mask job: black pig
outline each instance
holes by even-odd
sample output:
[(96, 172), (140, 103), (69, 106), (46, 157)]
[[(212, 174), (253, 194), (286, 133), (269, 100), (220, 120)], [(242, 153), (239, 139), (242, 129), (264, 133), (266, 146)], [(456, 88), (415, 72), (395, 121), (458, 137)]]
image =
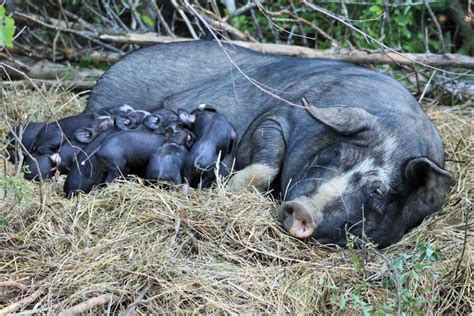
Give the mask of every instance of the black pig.
[(179, 184), (182, 182), (182, 178), (181, 171), (183, 167), (185, 159), (194, 141), (195, 137), (193, 133), (186, 129), (181, 129), (174, 133), (171, 129), (171, 132), (167, 133), (167, 139), (163, 145), (151, 156), (146, 169), (145, 177), (149, 180), (159, 180)]
[[(25, 149), (29, 152), (31, 152), (37, 136), (38, 134), (45, 124), (40, 122), (29, 122), (14, 128), (14, 132), (21, 141), (21, 143)], [(23, 151), (22, 147), (18, 144), (13, 132), (10, 131), (7, 136), (7, 150), (10, 163), (16, 163), (19, 159), (18, 155), (18, 151), (21, 150)]]
[[(195, 116), (194, 123), (192, 127), (192, 131), (196, 136), (196, 141), (185, 161), (183, 173), (186, 180), (191, 186), (196, 187), (198, 186), (205, 187), (210, 185), (214, 179), (214, 168), (220, 156), (221, 161), (229, 155), (232, 157), (233, 148), (236, 141), (237, 135), (231, 124), (224, 115), (220, 114), (212, 107), (202, 104), (190, 114)], [(232, 166), (232, 158), (227, 158), (227, 164)], [(225, 172), (226, 166), (221, 164), (220, 169)]]
[(147, 131), (136, 130), (138, 131), (130, 130), (132, 131), (125, 131), (115, 134), (106, 140), (100, 147), (96, 154), (98, 160), (102, 171), (106, 173), (105, 182), (110, 183), (116, 178), (121, 175), (126, 175), (130, 173), (140, 175), (144, 174), (145, 169), (151, 156), (165, 141), (165, 136), (160, 134)]
[(73, 136), (60, 145), (59, 149), (51, 154), (43, 154), (35, 152), (32, 155), (36, 162), (30, 157), (26, 158), (25, 163), (28, 167), (29, 172), (25, 173), (25, 179), (30, 180), (34, 180), (38, 178), (41, 173), (41, 179), (47, 179), (52, 177), (61, 173), (68, 173), (74, 161), (74, 159), (79, 153), (85, 147), (98, 135), (110, 129), (113, 125), (113, 120), (109, 117), (99, 117), (93, 121), (89, 126), (80, 128), (76, 130)]

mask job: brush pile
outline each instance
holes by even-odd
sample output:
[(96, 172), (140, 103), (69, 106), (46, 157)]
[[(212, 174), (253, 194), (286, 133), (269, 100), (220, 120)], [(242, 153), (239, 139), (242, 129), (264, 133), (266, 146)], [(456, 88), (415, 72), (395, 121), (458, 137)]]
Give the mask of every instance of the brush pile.
[[(203, 313), (267, 313), (271, 314), (370, 313), (472, 313), (474, 304), (472, 205), (474, 184), (473, 174), (474, 142), (472, 112), (470, 106), (445, 108), (435, 104), (425, 104), (426, 111), (434, 121), (444, 139), (448, 160), (447, 168), (456, 175), (457, 181), (443, 210), (406, 235), (400, 242), (386, 249), (378, 250), (369, 245), (361, 249), (349, 241), (348, 249), (319, 245), (315, 242), (302, 242), (287, 235), (280, 227), (275, 214), (277, 203), (269, 196), (254, 192), (230, 193), (224, 189), (225, 182), (219, 181), (213, 188), (200, 191), (191, 189), (188, 195), (184, 195), (179, 186), (168, 189), (146, 185), (139, 179), (116, 182), (104, 189), (66, 199), (62, 191), (63, 177), (56, 182), (37, 184), (23, 180), (20, 169), (2, 159), (0, 217), (0, 314), (12, 312), (64, 314), (69, 315), (88, 312), (94, 314)], [(29, 120), (45, 121), (78, 113), (84, 108), (84, 102), (74, 95), (54, 89), (40, 92), (19, 89), (2, 91), (3, 122), (0, 126), (3, 140), (7, 133), (7, 125)]]

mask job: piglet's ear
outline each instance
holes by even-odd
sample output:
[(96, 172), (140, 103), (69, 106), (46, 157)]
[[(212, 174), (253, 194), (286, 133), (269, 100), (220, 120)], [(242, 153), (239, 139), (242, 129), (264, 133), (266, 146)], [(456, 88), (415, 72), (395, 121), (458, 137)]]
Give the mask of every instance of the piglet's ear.
[(178, 109), (177, 113), (181, 121), (187, 125), (190, 125), (194, 123), (195, 122), (196, 118), (195, 114), (191, 114), (185, 110), (181, 109)]
[(108, 131), (107, 130), (114, 126), (114, 121), (113, 119), (109, 117), (109, 118), (101, 120), (98, 125), (97, 128), (100, 132)]
[(172, 127), (168, 127), (165, 132), (165, 137), (167, 140), (171, 138), (172, 137), (174, 133), (174, 129)]
[(160, 126), (160, 117), (159, 117), (156, 115), (152, 114), (145, 117), (142, 122), (143, 125), (152, 130), (155, 130), (159, 128)]
[(87, 128), (84, 127), (77, 129), (74, 134), (74, 136), (77, 140), (78, 141), (85, 144), (88, 143), (89, 143), (95, 138), (96, 134), (95, 130), (92, 128)]
[(231, 135), (231, 139), (228, 150), (228, 154), (233, 152), (236, 148), (237, 140), (237, 135), (236, 131), (232, 129)]
[(217, 112), (217, 110), (213, 107), (208, 105), (208, 104), (203, 103), (199, 105), (196, 110), (202, 111)]
[(447, 194), (454, 183), (454, 176), (450, 173), (437, 165), (427, 157), (418, 157), (409, 161), (406, 165), (404, 171), (404, 179), (405, 183), (410, 190), (410, 195), (408, 196), (404, 211), (411, 224), (410, 226), (418, 224), (424, 218), (432, 214), (440, 209)]
[(331, 128), (338, 133), (344, 135), (351, 135), (370, 129), (375, 125), (377, 118), (362, 108), (345, 106), (345, 105), (325, 107), (317, 107), (310, 105), (306, 98), (302, 98), (302, 102), (307, 111), (316, 119), (325, 125)]
[(118, 115), (117, 115), (114, 122), (116, 127), (121, 130), (126, 130), (130, 129), (133, 123), (133, 119), (127, 114), (122, 113)]

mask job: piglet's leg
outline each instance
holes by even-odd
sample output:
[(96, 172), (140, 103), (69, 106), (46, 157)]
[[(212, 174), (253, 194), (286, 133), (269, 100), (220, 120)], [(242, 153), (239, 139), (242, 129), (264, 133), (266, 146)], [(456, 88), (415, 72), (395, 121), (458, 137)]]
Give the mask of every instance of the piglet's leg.
[(253, 187), (260, 191), (264, 191), (268, 190), (280, 171), (286, 149), (286, 144), (280, 124), (274, 120), (267, 119), (262, 121), (253, 131), (250, 135), (245, 135), (238, 150), (237, 157), (240, 165), (247, 166), (236, 173), (229, 181), (228, 187), (230, 191), (239, 191), (246, 188)]

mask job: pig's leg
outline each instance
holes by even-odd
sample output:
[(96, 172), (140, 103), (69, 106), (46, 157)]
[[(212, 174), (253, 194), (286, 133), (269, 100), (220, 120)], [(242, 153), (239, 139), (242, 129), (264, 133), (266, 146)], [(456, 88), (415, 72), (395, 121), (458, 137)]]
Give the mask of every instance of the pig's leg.
[(238, 191), (252, 186), (260, 191), (264, 191), (268, 190), (280, 171), (283, 162), (283, 158), (286, 151), (286, 143), (281, 125), (276, 120), (266, 119), (253, 129), (252, 135), (245, 135), (241, 142), (238, 149), (237, 158), (238, 164), (246, 167), (236, 173), (229, 181), (229, 189), (232, 191)]

